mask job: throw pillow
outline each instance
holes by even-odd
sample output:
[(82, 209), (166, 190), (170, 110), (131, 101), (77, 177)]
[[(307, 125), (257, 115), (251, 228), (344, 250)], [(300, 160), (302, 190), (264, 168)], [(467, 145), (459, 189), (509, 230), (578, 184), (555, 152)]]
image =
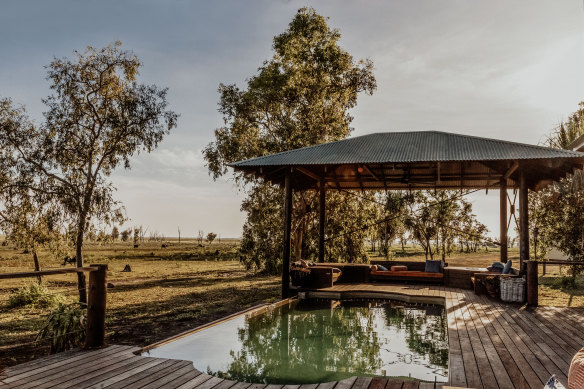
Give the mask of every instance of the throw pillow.
[(508, 260), (508, 261), (505, 265), (502, 271), (502, 274), (509, 274), (511, 270), (512, 262), (512, 260)]
[(546, 383), (543, 389), (565, 389), (565, 388), (553, 374), (548, 381)]
[(381, 265), (375, 265), (377, 266), (377, 270), (382, 271), (387, 271), (390, 270), (386, 267)]
[(425, 272), (434, 273), (441, 273), (442, 264), (442, 260), (426, 260), (425, 267)]

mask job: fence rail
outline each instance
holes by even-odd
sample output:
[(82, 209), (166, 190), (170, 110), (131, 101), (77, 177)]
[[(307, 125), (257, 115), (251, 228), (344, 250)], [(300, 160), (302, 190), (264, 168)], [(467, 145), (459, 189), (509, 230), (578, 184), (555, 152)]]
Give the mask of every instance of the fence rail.
[(546, 275), (547, 268), (546, 270), (547, 265), (559, 265), (560, 267), (560, 273), (561, 271), (561, 266), (576, 266), (580, 265), (580, 266), (584, 265), (584, 261), (580, 261), (560, 260), (547, 260), (543, 261), (538, 261), (538, 265), (542, 265), (542, 275)]
[(61, 269), (55, 269), (36, 271), (31, 272), (11, 273), (0, 273), (0, 279), (28, 278), (51, 275), (71, 273), (76, 273), (87, 272), (98, 271), (99, 269), (93, 265), (89, 267), (81, 267)]
[(13, 273), (0, 273), (0, 279), (10, 279), (56, 275), (60, 274), (89, 272), (88, 300), (87, 309), (86, 339), (85, 348), (94, 348), (104, 346), (105, 330), (105, 315), (107, 295), (107, 265), (97, 264), (93, 264), (88, 267), (80, 267), (64, 269), (55, 269), (40, 271)]

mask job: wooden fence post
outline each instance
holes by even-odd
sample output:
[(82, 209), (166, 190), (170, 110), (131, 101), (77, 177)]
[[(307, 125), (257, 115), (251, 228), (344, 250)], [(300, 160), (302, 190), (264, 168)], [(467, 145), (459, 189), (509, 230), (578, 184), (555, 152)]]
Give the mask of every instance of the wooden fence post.
[(527, 301), (528, 305), (534, 307), (538, 305), (538, 261), (527, 261)]
[(91, 348), (100, 347), (104, 345), (105, 329), (105, 317), (107, 290), (107, 265), (90, 265), (99, 269), (91, 272), (89, 276), (89, 290), (87, 312), (86, 337), (85, 348)]

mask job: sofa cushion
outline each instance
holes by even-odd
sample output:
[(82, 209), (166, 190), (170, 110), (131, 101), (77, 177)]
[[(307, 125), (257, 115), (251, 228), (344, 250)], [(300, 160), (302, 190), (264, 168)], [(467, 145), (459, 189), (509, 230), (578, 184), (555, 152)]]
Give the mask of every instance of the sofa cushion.
[(442, 271), (442, 261), (440, 260), (426, 260), (425, 268), (425, 272), (436, 273), (441, 273)]
[(401, 265), (393, 265), (395, 266), (391, 266), (390, 270), (393, 271), (406, 271), (408, 270), (407, 266)]

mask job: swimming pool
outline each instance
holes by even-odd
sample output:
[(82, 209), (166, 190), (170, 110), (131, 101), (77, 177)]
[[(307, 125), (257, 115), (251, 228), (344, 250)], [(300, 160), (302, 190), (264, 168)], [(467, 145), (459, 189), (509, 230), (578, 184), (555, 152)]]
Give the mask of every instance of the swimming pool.
[(238, 381), (280, 384), (300, 384), (336, 381), (353, 376), (373, 376), (408, 377), (428, 381), (446, 382), (448, 374), (448, 345), (446, 315), (444, 307), (439, 305), (410, 304), (392, 300), (311, 300), (296, 300), (256, 316), (242, 315), (151, 349), (142, 354), (157, 357), (191, 360), (197, 369), (220, 377)]

